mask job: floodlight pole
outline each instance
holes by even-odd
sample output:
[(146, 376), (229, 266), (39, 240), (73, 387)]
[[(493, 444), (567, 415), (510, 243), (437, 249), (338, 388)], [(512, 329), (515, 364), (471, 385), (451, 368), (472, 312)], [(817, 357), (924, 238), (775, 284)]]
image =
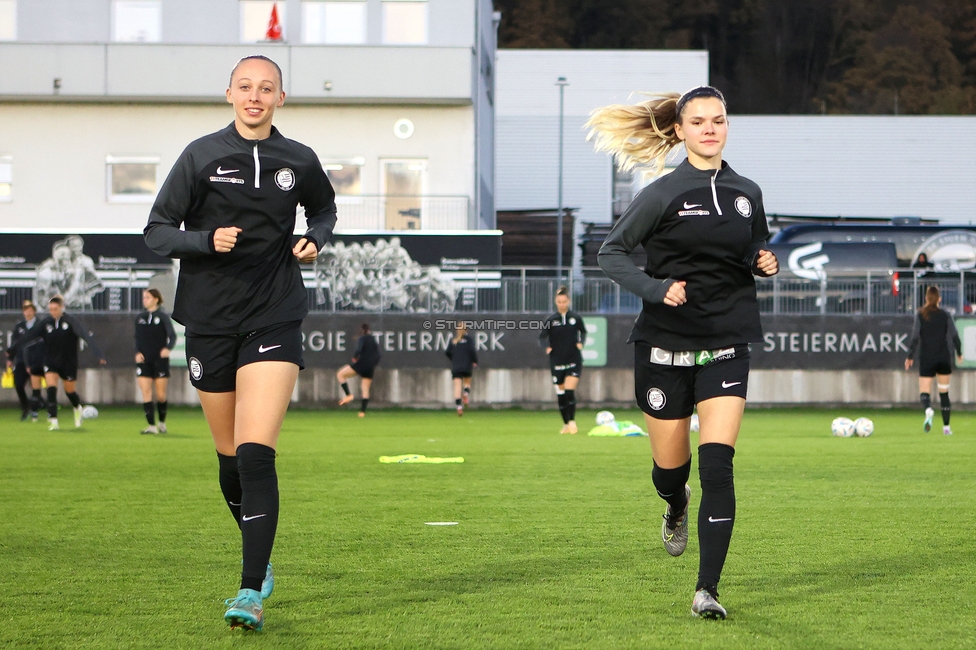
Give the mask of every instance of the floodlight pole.
[(558, 198), (557, 221), (557, 263), (558, 275), (560, 279), (562, 278), (563, 266), (563, 168), (564, 112), (564, 90), (568, 83), (566, 77), (559, 76), (555, 85), (559, 86), (559, 122), (558, 169)]

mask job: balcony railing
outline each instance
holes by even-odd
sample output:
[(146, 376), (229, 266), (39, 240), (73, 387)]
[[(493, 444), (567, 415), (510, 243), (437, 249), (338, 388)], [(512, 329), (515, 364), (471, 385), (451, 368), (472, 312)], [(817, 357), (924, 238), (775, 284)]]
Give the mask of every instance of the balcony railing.
[[(342, 268), (305, 268), (303, 272), (311, 312), (385, 312), (449, 313), (453, 312), (536, 313), (554, 311), (553, 296), (560, 285), (567, 285), (571, 291), (574, 310), (587, 313), (638, 313), (642, 302), (594, 269), (584, 269), (583, 275), (559, 277), (555, 269), (543, 267), (431, 268), (404, 273), (402, 268), (357, 269), (352, 273)], [(799, 279), (786, 273), (767, 279), (757, 279), (757, 292), (761, 314), (829, 315), (912, 314), (924, 303), (925, 288), (933, 284), (940, 289), (944, 306), (958, 315), (972, 314), (976, 303), (976, 271), (949, 273), (860, 269), (818, 280)], [(141, 293), (157, 270), (123, 268), (97, 271), (105, 289), (94, 296), (90, 307), (75, 308), (71, 311), (130, 313), (141, 311)], [(18, 313), (23, 299), (34, 299), (34, 269), (22, 267), (0, 268), (0, 312)]]
[(469, 196), (424, 195), (418, 196), (378, 195), (342, 195), (336, 197), (338, 216), (337, 230), (359, 229), (374, 231), (397, 230), (466, 230), (472, 228)]

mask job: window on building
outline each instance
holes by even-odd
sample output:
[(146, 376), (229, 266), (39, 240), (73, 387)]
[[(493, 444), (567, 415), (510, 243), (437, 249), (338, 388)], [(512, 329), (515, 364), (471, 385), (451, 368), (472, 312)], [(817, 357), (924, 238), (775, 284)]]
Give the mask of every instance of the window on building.
[(12, 186), (13, 182), (12, 175), (12, 157), (0, 155), (0, 202), (12, 202)]
[(106, 160), (107, 168), (107, 192), (109, 201), (119, 203), (148, 203), (154, 200), (157, 189), (157, 171), (159, 163), (159, 158), (154, 156), (108, 156)]
[(333, 45), (366, 43), (366, 2), (362, 0), (352, 0), (332, 1), (304, 0), (302, 4), (302, 20), (303, 42), (309, 44), (326, 44)]
[(286, 17), (286, 2), (278, 2), (270, 0), (240, 0), (240, 8), (241, 42), (248, 43), (267, 41), (269, 29), (272, 25), (272, 12), (276, 11), (278, 24), (283, 35), (285, 33)]
[(116, 0), (114, 4), (113, 25), (113, 40), (117, 42), (161, 42), (161, 19), (162, 9), (160, 0)]
[(0, 0), (0, 41), (5, 40), (15, 40), (17, 35), (16, 6), (16, 0)]
[(362, 157), (340, 160), (333, 160), (322, 163), (337, 195), (356, 196), (362, 194), (361, 181), (361, 172), (366, 160)]
[(428, 25), (427, 2), (414, 0), (383, 0), (383, 43), (388, 44), (426, 44), (428, 40)]
[(407, 159), (403, 160), (382, 160), (382, 188), (384, 196), (385, 214), (385, 224), (387, 229), (395, 230), (420, 229), (422, 221), (423, 197), (427, 184), (427, 159)]

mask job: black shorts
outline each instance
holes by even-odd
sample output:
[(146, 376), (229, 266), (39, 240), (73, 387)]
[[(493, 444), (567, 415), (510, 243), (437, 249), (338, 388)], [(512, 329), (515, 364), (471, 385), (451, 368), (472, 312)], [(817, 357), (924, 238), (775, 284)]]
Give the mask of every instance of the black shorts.
[(64, 381), (77, 381), (78, 370), (77, 361), (74, 362), (63, 362), (48, 364), (43, 367), (44, 373), (55, 373)]
[(472, 376), (472, 372), (458, 372), (452, 371), (452, 378), (460, 379), (471, 378)]
[(356, 373), (359, 377), (366, 379), (373, 379), (376, 366), (375, 364), (371, 366), (365, 364), (358, 360), (357, 362), (351, 363), (350, 366)]
[(198, 335), (187, 331), (185, 341), (186, 355), (191, 384), (203, 392), (231, 392), (236, 390), (236, 373), (239, 368), (252, 363), (267, 361), (281, 361), (293, 363), (303, 370), (301, 320), (271, 325), (249, 333), (234, 335)]
[(564, 384), (567, 377), (574, 377), (579, 378), (581, 373), (581, 362), (575, 362), (566, 364), (551, 364), (551, 370), (552, 380), (554, 385), (560, 385)]
[(952, 364), (951, 359), (947, 358), (939, 359), (919, 359), (919, 377), (930, 378), (936, 375), (950, 375), (952, 372)]
[(750, 353), (747, 345), (738, 345), (720, 350), (705, 352), (670, 352), (638, 342), (635, 346), (635, 393), (638, 405), (643, 412), (656, 419), (669, 420), (686, 418), (692, 415), (695, 405), (710, 398), (729, 395), (745, 398), (747, 393)]
[(43, 364), (37, 364), (35, 365), (27, 366), (27, 371), (31, 376), (35, 376), (42, 377), (45, 373)]
[(144, 363), (137, 364), (137, 377), (145, 377), (154, 379), (170, 377), (170, 363), (168, 358), (147, 359)]

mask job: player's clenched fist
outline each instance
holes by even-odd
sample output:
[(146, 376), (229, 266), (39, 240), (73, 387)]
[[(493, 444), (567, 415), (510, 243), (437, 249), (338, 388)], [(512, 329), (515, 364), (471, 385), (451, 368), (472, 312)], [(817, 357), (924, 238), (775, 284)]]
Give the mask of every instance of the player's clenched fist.
[(756, 263), (757, 269), (767, 277), (777, 274), (779, 269), (778, 264), (778, 260), (775, 255), (775, 254), (767, 250), (761, 250)]
[(220, 228), (216, 229), (213, 236), (214, 248), (217, 253), (225, 253), (230, 251), (235, 247), (238, 235), (243, 230), (237, 227), (228, 227), (226, 228)]
[(675, 307), (684, 304), (687, 300), (686, 292), (685, 291), (686, 281), (675, 281), (669, 288), (667, 293), (664, 298), (664, 304)]

